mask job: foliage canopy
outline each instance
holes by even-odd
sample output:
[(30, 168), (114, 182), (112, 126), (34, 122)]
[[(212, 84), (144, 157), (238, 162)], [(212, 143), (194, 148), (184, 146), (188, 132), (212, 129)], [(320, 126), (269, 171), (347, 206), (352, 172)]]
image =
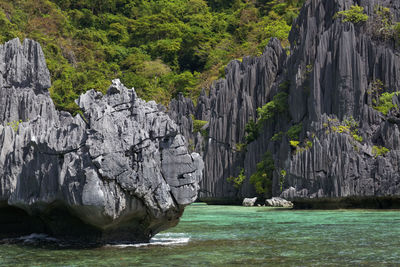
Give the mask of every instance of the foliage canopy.
[(214, 80), (218, 77), (220, 69), (233, 59), (249, 55), (259, 55), (271, 37), (278, 37), (285, 46), (293, 19), (297, 16), (300, 7), (304, 1), (280, 0), (254, 0), (250, 1), (238, 0), (233, 1), (219, 0), (152, 0), (146, 1), (134, 0), (0, 0), (0, 42), (2, 43), (16, 37), (34, 39), (42, 45), (53, 82), (50, 92), (57, 108), (74, 112), (79, 109), (73, 101), (82, 93), (90, 89), (105, 91), (113, 78), (120, 78), (127, 87), (135, 87), (139, 96), (147, 100), (152, 99), (164, 104), (169, 103), (170, 99), (179, 93), (191, 97), (195, 97)]

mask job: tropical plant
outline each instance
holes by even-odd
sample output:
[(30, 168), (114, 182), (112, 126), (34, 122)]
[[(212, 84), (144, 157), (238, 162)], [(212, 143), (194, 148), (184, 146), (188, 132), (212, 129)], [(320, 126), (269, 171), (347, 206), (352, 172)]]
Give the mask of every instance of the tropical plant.
[(383, 146), (373, 146), (372, 151), (373, 154), (375, 158), (380, 156), (384, 156), (386, 154), (390, 151), (389, 149)]
[(273, 99), (260, 108), (257, 109), (258, 114), (259, 116), (258, 120), (261, 122), (268, 120), (279, 114), (281, 114), (287, 111), (288, 99), (288, 94), (284, 92), (280, 92), (273, 97)]
[(287, 135), (290, 140), (299, 140), (299, 136), (302, 130), (302, 123), (301, 123), (291, 126), (287, 132)]
[(383, 114), (386, 115), (394, 108), (398, 108), (398, 106), (397, 105), (393, 103), (393, 97), (398, 95), (398, 92), (396, 92), (390, 93), (386, 92), (381, 95), (373, 106), (373, 108), (377, 110)]
[(232, 177), (232, 176), (227, 178), (227, 180), (228, 182), (233, 184), (233, 185), (236, 189), (240, 189), (246, 177), (244, 173), (245, 171), (243, 167), (237, 177)]
[(364, 8), (360, 6), (356, 5), (352, 5), (349, 10), (346, 10), (335, 13), (335, 17), (343, 18), (341, 19), (345, 22), (351, 22), (355, 24), (362, 23), (367, 21), (369, 17), (364, 12)]
[(251, 120), (246, 124), (245, 129), (246, 135), (245, 137), (247, 145), (257, 139), (260, 133), (260, 130), (261, 124), (255, 123), (253, 119), (249, 119)]

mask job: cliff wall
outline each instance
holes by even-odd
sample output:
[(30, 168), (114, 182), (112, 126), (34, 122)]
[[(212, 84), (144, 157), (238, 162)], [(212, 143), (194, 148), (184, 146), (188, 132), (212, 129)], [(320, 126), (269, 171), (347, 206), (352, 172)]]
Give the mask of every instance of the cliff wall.
[[(384, 7), (389, 8), (389, 17), (392, 24), (400, 20), (400, 3), (391, 1), (369, 1), (337, 0), (329, 1), (311, 0), (306, 2), (290, 33), (290, 50), (283, 50), (277, 40), (272, 39), (260, 58), (244, 58), (243, 62), (232, 61), (226, 69), (226, 78), (215, 82), (208, 94), (202, 93), (194, 110), (195, 118), (208, 121), (208, 135), (203, 141), (203, 156), (205, 164), (204, 178), (201, 184), (201, 198), (230, 198), (239, 195), (247, 198), (255, 194), (253, 186), (249, 184), (249, 178), (257, 169), (256, 165), (267, 151), (271, 152), (275, 169), (272, 174), (272, 195), (281, 195), (287, 198), (306, 197), (381, 196), (400, 194), (399, 159), (399, 96), (394, 94), (389, 102), (395, 108), (383, 113), (374, 108), (383, 92), (392, 93), (400, 90), (400, 55), (394, 35), (388, 37), (381, 35), (378, 13)], [(249, 121), (258, 119), (257, 109), (272, 100), (280, 92), (286, 92), (288, 96), (286, 112), (277, 114), (263, 123), (257, 139), (247, 145), (245, 151), (237, 151), (237, 145), (245, 142), (245, 128)], [(347, 22), (337, 16), (337, 12), (350, 9), (354, 5), (361, 5), (369, 18), (366, 22), (357, 23)], [(246, 179), (239, 192), (226, 180), (230, 176), (237, 176), (241, 168), (245, 169)], [(291, 146), (288, 132), (295, 125), (300, 126), (297, 146)], [(173, 107), (169, 113), (176, 112)]]

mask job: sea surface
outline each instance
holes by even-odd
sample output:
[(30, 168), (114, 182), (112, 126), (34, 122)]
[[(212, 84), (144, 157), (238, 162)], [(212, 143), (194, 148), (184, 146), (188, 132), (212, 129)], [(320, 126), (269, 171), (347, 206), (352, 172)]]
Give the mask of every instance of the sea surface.
[(297, 211), (262, 207), (210, 206), (203, 204), (194, 204), (187, 208), (178, 226), (155, 236), (149, 244), (114, 244), (98, 248), (76, 249), (42, 245), (40, 240), (57, 241), (46, 236), (38, 234), (22, 237), (23, 244), (0, 244), (0, 266), (167, 266), (400, 266), (400, 211), (354, 210), (319, 211)]

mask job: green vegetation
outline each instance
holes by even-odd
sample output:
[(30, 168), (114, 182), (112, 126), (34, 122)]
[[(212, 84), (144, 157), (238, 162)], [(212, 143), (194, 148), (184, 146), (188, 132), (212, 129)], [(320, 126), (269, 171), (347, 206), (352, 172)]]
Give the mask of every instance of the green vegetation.
[(287, 173), (285, 170), (281, 170), (280, 173), (280, 181), (279, 179), (280, 186), (280, 190), (282, 193), (283, 189), (283, 186)]
[(247, 144), (251, 143), (252, 142), (257, 139), (260, 133), (261, 124), (257, 123), (255, 123), (253, 119), (249, 119), (251, 120), (246, 124), (245, 129), (246, 134), (245, 139)]
[(335, 15), (336, 18), (339, 17), (343, 18), (343, 21), (350, 21), (356, 24), (359, 23), (367, 22), (367, 31), (375, 38), (383, 41), (394, 40), (396, 41), (397, 46), (400, 45), (400, 23), (394, 21), (394, 16), (389, 8), (381, 5), (375, 5), (374, 7), (372, 16), (370, 17), (363, 13), (363, 8), (358, 6), (352, 6), (350, 10), (339, 12)]
[(258, 119), (258, 123), (259, 123), (263, 122), (272, 118), (278, 114), (281, 114), (287, 111), (288, 101), (288, 94), (284, 92), (280, 92), (273, 97), (273, 99), (260, 108), (257, 109), (258, 114), (259, 118)]
[(384, 89), (384, 85), (382, 81), (379, 79), (375, 79), (377, 80), (373, 80), (370, 85), (370, 89), (367, 90), (367, 94), (371, 96), (372, 102), (374, 104), (376, 104), (380, 96)]
[(396, 45), (399, 46), (400, 46), (400, 23), (396, 23), (393, 28), (394, 36), (395, 42), (396, 40)]
[(302, 123), (300, 123), (296, 125), (291, 126), (287, 132), (287, 135), (290, 140), (299, 140), (299, 136), (303, 128)]
[(190, 153), (195, 152), (195, 147), (194, 140), (190, 138), (188, 140), (188, 149)]
[(364, 8), (360, 6), (356, 5), (352, 5), (349, 10), (347, 10), (341, 11), (336, 13), (334, 18), (336, 17), (343, 18), (341, 19), (345, 22), (351, 22), (355, 24), (366, 22), (368, 19), (369, 18), (368, 15), (364, 14)]
[(6, 124), (9, 126), (11, 126), (14, 131), (17, 132), (19, 128), (19, 125), (24, 121), (21, 120), (17, 121), (12, 121)]
[(275, 169), (274, 162), (274, 161), (270, 152), (266, 152), (263, 157), (262, 161), (257, 164), (257, 170), (250, 178), (250, 183), (253, 184), (258, 194), (264, 194), (264, 196), (269, 195), (271, 194), (272, 180), (272, 174)]
[(373, 146), (372, 151), (373, 154), (375, 158), (379, 156), (383, 156), (390, 151), (388, 148), (381, 146)]
[(374, 10), (374, 14), (369, 24), (370, 24), (368, 28), (371, 33), (373, 37), (380, 39), (384, 41), (391, 40), (391, 39), (395, 40), (396, 45), (400, 47), (400, 23), (395, 21), (394, 16), (389, 8), (379, 5), (375, 5)]
[(195, 121), (194, 116), (192, 116), (193, 126), (193, 133), (201, 132), (202, 131), (201, 129), (209, 122), (207, 121), (200, 120), (196, 120)]
[(298, 154), (311, 149), (313, 145), (313, 142), (307, 139), (302, 142), (302, 144), (301, 146), (299, 141), (297, 141), (291, 140), (290, 143), (291, 147), (294, 149), (294, 153), (297, 154)]
[(53, 85), (50, 92), (57, 108), (74, 112), (79, 109), (73, 101), (82, 93), (90, 89), (105, 91), (113, 78), (120, 78), (127, 87), (135, 87), (139, 96), (147, 100), (153, 99), (166, 105), (178, 92), (190, 97), (196, 97), (203, 88), (207, 88), (219, 75), (220, 69), (233, 59), (249, 55), (259, 55), (271, 37), (278, 37), (284, 46), (288, 46), (288, 34), (292, 23), (304, 1), (280, 0), (256, 0), (252, 1), (238, 0), (231, 1), (219, 0), (173, 0), (169, 1), (113, 0), (102, 1), (76, 0), (0, 0), (0, 43), (15, 37), (36, 39), (42, 46), (52, 78)]
[(284, 92), (288, 93), (290, 88), (290, 81), (288, 80), (287, 80), (283, 81), (283, 82), (279, 84), (279, 90)]
[(313, 69), (313, 65), (309, 64), (306, 66), (306, 74), (307, 76), (311, 73)]
[(245, 170), (242, 168), (238, 176), (236, 177), (228, 177), (227, 180), (228, 182), (233, 184), (233, 186), (237, 189), (239, 189), (243, 183), (246, 177), (244, 174)]
[(290, 127), (286, 134), (288, 136), (290, 145), (294, 150), (295, 148), (296, 153), (299, 153), (307, 149), (310, 149), (312, 146), (312, 142), (307, 140), (304, 140), (302, 145), (306, 147), (300, 147), (300, 134), (303, 128), (302, 123), (300, 123)]
[(313, 145), (313, 142), (308, 140), (307, 142), (306, 140), (306, 147), (309, 149), (311, 149)]
[(383, 93), (373, 105), (373, 108), (380, 112), (386, 116), (389, 112), (391, 110), (394, 108), (396, 108), (397, 110), (398, 106), (394, 104), (393, 103), (393, 98), (396, 94), (396, 96), (400, 93), (396, 92), (390, 93), (386, 92), (384, 93)]
[(389, 8), (381, 6), (382, 5), (375, 5), (374, 10), (374, 15), (372, 19), (371, 28), (372, 32), (375, 37), (378, 37), (384, 40), (387, 40), (393, 37), (394, 33), (393, 15), (390, 10)]
[(389, 8), (381, 5), (375, 5), (371, 17), (368, 17), (368, 15), (364, 14), (364, 8), (359, 6), (353, 6), (348, 10), (342, 11), (335, 14), (334, 18), (340, 18), (344, 21), (349, 21), (355, 24), (364, 23), (366, 22), (366, 28), (368, 33), (374, 38), (379, 40), (384, 41), (394, 40), (397, 47), (400, 46), (400, 22), (396, 22), (393, 14)]
[(324, 123), (323, 125), (326, 129), (326, 133), (334, 132), (343, 134), (347, 134), (351, 136), (354, 140), (361, 143), (363, 139), (359, 134), (359, 129), (358, 131), (359, 126), (358, 122), (355, 121), (353, 117), (348, 117), (350, 118), (345, 119), (341, 122), (337, 119), (336, 118), (332, 119), (328, 119), (328, 123)]
[(247, 143), (236, 143), (235, 148), (237, 152), (246, 152), (247, 147)]
[(372, 81), (370, 85), (370, 89), (366, 92), (371, 96), (372, 107), (386, 116), (389, 112), (391, 110), (394, 108), (399, 108), (397, 105), (393, 104), (393, 98), (394, 96), (398, 96), (399, 92), (394, 92), (390, 93), (388, 92), (384, 92), (385, 88), (383, 83), (381, 80), (377, 79), (373, 81)]
[(292, 147), (296, 148), (300, 143), (299, 141), (300, 137), (300, 134), (303, 128), (302, 123), (300, 123), (290, 127), (289, 130), (285, 133), (281, 131), (277, 133), (276, 133), (271, 137), (271, 141), (280, 141), (284, 135), (286, 135), (290, 141), (289, 141)]
[(281, 140), (284, 135), (285, 134), (281, 131), (277, 133), (276, 133), (271, 137), (271, 141), (281, 141)]
[[(267, 103), (263, 106), (257, 109), (258, 115), (258, 119), (256, 123), (251, 119), (247, 124), (245, 129), (246, 133), (245, 139), (247, 144), (251, 143), (258, 138), (263, 123), (268, 120), (273, 118), (279, 114), (283, 114), (283, 113), (287, 112), (288, 100), (288, 94), (285, 92), (280, 92), (274, 96), (272, 100)], [(271, 140), (276, 141), (281, 138), (283, 134), (281, 136), (280, 134), (272, 136)]]
[(353, 139), (357, 141), (358, 142), (362, 143), (363, 142), (363, 138), (357, 134), (352, 134)]
[(289, 142), (292, 147), (296, 149), (296, 147), (297, 149), (300, 143), (299, 141), (294, 140), (290, 140)]

